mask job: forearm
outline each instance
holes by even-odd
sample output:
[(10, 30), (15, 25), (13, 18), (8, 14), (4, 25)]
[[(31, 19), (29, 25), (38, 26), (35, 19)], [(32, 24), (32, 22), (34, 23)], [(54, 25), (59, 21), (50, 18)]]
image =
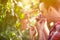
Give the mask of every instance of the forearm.
[(47, 40), (49, 35), (49, 30), (47, 26), (47, 25), (43, 28), (43, 32), (46, 39)]
[(38, 40), (44, 40), (42, 39), (47, 40), (49, 35), (48, 34), (46, 30), (44, 28), (43, 32), (41, 29), (38, 33)]
[(47, 40), (47, 36), (46, 38), (44, 31), (43, 33), (43, 40)]
[(43, 30), (44, 35), (46, 40), (47, 40), (49, 35), (47, 31), (45, 30)]
[(45, 28), (44, 27), (43, 31), (48, 37), (49, 34), (49, 29)]
[(49, 30), (47, 26), (46, 27), (42, 28), (44, 29), (38, 30), (38, 39), (40, 40), (44, 40), (42, 39), (47, 40), (49, 35)]
[(34, 40), (34, 39), (33, 35), (30, 39), (33, 40)]
[(39, 30), (38, 35), (38, 40), (42, 40), (42, 30)]

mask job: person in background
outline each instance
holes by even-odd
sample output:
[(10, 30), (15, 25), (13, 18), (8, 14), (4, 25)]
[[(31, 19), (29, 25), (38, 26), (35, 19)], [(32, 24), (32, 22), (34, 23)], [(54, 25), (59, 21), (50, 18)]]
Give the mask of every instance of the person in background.
[(55, 23), (60, 20), (60, 0), (40, 0), (40, 3), (41, 1), (39, 8), (40, 6), (40, 12), (41, 12), (43, 17), (47, 18), (48, 27), (51, 28), (50, 25), (51, 22), (54, 22)]
[[(60, 37), (58, 36), (53, 37), (55, 35), (56, 29), (55, 28), (56, 26), (58, 26), (57, 28), (58, 30), (59, 26), (55, 24), (59, 24), (60, 25), (59, 22), (60, 21), (60, 0), (41, 0), (42, 3), (42, 5), (40, 5), (40, 11), (41, 11), (43, 17), (46, 18), (46, 20), (44, 19), (45, 20), (45, 23), (43, 22), (39, 24), (42, 24), (42, 23), (44, 23), (43, 25), (45, 25), (45, 26), (42, 26), (43, 27), (43, 32), (44, 32), (44, 34), (47, 37), (45, 40), (59, 40)], [(54, 22), (54, 25), (50, 28), (50, 24), (51, 22)], [(48, 27), (50, 28), (50, 33)], [(56, 33), (57, 35), (60, 35), (60, 34)], [(55, 37), (57, 37), (56, 39)], [(39, 26), (38, 27), (39, 27)], [(40, 26), (41, 27), (41, 26)], [(40, 29), (39, 30), (40, 30)], [(52, 30), (52, 31), (51, 31)], [(39, 33), (40, 34), (40, 33)], [(40, 37), (39, 37), (40, 38)], [(55, 39), (54, 38), (55, 38)], [(40, 39), (39, 39), (40, 40)]]
[[(40, 11), (42, 14), (43, 18), (40, 18), (38, 22), (37, 20), (36, 28), (38, 32), (38, 40), (60, 40), (60, 32), (59, 34), (60, 30), (60, 0), (41, 0), (42, 6), (40, 4)], [(50, 26), (50, 23), (53, 22), (54, 22), (54, 24), (51, 28)], [(38, 16), (38, 18), (39, 18), (39, 17)], [(50, 29), (50, 30), (49, 31), (49, 29)]]

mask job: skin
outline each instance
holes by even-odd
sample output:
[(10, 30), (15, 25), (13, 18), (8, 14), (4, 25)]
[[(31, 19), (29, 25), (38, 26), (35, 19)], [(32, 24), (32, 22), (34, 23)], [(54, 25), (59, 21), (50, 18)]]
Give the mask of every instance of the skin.
[[(53, 22), (55, 23), (60, 20), (60, 6), (57, 7), (57, 11), (53, 6), (49, 6), (49, 7), (50, 8), (46, 9), (44, 3), (42, 2), (39, 7), (40, 7), (40, 10), (42, 14), (42, 16), (46, 18), (47, 20), (48, 26), (50, 29), (50, 23)], [(57, 3), (57, 5), (58, 5), (58, 4)]]
[[(39, 24), (40, 26), (37, 26), (37, 28), (40, 28), (43, 27), (43, 30), (42, 29), (37, 29), (38, 30), (38, 34), (39, 34), (39, 40), (42, 40), (42, 39), (40, 39), (41, 38), (41, 35), (42, 33), (41, 33), (41, 30), (44, 32), (45, 37), (47, 37), (45, 40), (47, 40), (49, 35), (49, 30), (47, 24), (45, 23), (47, 21), (48, 24), (49, 25), (50, 22), (56, 22), (60, 20), (60, 16), (59, 15), (60, 15), (59, 6), (58, 6), (58, 10), (57, 10), (55, 8), (51, 6), (48, 8), (48, 10), (46, 10), (46, 8), (44, 7), (44, 3), (42, 3), (42, 5), (40, 7), (41, 8), (41, 12), (43, 17), (45, 17), (47, 20), (44, 22), (42, 24), (41, 23)], [(43, 26), (41, 26), (43, 24)], [(44, 25), (46, 25), (45, 27)], [(41, 24), (41, 25), (40, 24)], [(40, 31), (39, 31), (40, 30)]]
[[(40, 10), (42, 14), (43, 17), (47, 19), (45, 20), (44, 18), (43, 20), (45, 21), (41, 21), (42, 19), (41, 19), (37, 22), (37, 26), (36, 26), (38, 33), (38, 40), (43, 40), (42, 37), (42, 34), (45, 36), (43, 37), (44, 39), (45, 40), (47, 40), (49, 35), (49, 31), (48, 27), (50, 28), (50, 25), (49, 25), (51, 21), (52, 22), (57, 23), (55, 22), (60, 21), (60, 10), (59, 12), (60, 8), (60, 4), (59, 6), (60, 2), (60, 0), (57, 0), (57, 4), (58, 2), (57, 6), (58, 5), (57, 9), (58, 9), (57, 11), (54, 7), (50, 6), (48, 7), (50, 8), (46, 9), (43, 2), (42, 3), (40, 6)], [(42, 23), (41, 24), (41, 22), (42, 22)], [(42, 33), (42, 32), (43, 32), (44, 33)], [(45, 37), (46, 37), (47, 38), (45, 38)], [(47, 25), (48, 25), (48, 26), (47, 26)]]
[[(36, 26), (38, 31), (38, 35), (39, 37), (38, 40), (43, 40), (44, 39), (44, 40), (47, 40), (49, 34), (49, 29), (47, 28), (47, 21), (45, 19), (42, 19), (37, 22), (37, 26)], [(42, 35), (44, 35), (42, 36)], [(42, 38), (43, 37), (43, 38)]]
[(35, 28), (32, 26), (30, 29), (30, 39), (33, 40), (34, 40), (34, 37), (36, 33)]

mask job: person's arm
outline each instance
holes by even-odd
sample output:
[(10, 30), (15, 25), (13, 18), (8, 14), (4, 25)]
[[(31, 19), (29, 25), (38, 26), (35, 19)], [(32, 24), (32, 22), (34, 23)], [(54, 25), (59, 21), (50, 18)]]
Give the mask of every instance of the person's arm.
[(30, 40), (34, 40), (34, 37), (36, 32), (34, 27), (31, 27), (30, 30)]
[(38, 33), (38, 40), (43, 40), (43, 35), (41, 29)]
[(37, 24), (37, 25), (38, 37), (39, 40), (44, 40), (42, 39), (47, 40), (49, 35), (49, 30), (47, 26), (47, 23), (45, 19), (41, 19)]
[(47, 21), (46, 19), (43, 27), (43, 32), (46, 40), (48, 39), (49, 34), (49, 30), (47, 25)]
[(44, 26), (43, 30), (46, 36), (48, 37), (49, 33), (49, 30), (47, 25), (47, 21), (46, 20)]
[(48, 30), (44, 28), (43, 31), (45, 38), (47, 40), (49, 35), (49, 31)]
[(31, 36), (30, 40), (34, 40), (34, 38), (35, 37)]

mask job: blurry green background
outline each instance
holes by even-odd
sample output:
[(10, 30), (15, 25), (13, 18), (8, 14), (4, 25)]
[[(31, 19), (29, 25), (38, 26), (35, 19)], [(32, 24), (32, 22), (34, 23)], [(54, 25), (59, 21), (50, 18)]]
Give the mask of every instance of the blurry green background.
[[(24, 28), (21, 25), (25, 25), (24, 24), (20, 22), (20, 20), (24, 20), (25, 19), (25, 13), (26, 13), (32, 10), (38, 9), (39, 12), (39, 2), (41, 2), (39, 0), (0, 0), (0, 40), (30, 40), (29, 28), (28, 30), (23, 30)], [(33, 17), (37, 12), (33, 12), (36, 13), (31, 16)], [(23, 31), (21, 31), (22, 29)], [(26, 12), (25, 11), (26, 11)]]

